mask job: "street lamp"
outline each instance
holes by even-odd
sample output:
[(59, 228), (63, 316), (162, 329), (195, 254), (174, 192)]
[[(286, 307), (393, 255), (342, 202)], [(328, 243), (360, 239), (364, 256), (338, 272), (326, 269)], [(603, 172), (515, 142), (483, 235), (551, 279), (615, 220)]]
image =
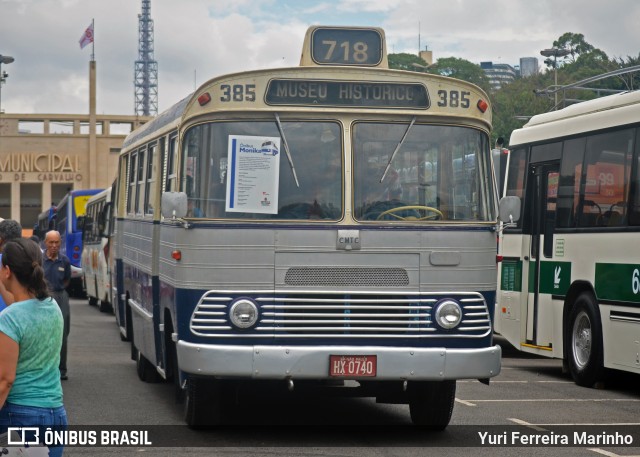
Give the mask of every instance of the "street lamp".
[(0, 114), (2, 113), (1, 102), (1, 90), (2, 84), (6, 81), (7, 73), (2, 71), (2, 64), (8, 64), (13, 63), (15, 59), (13, 57), (9, 56), (0, 55)]
[[(541, 55), (548, 58), (544, 61), (548, 65), (552, 65), (554, 69), (554, 73), (555, 99), (554, 109), (557, 109), (558, 102), (557, 97), (557, 88), (558, 84), (557, 79), (557, 61), (558, 57), (564, 57), (570, 53), (570, 51), (566, 49), (560, 48), (548, 48), (550, 49), (545, 49), (539, 52)], [(553, 61), (551, 61), (550, 57), (553, 57)]]

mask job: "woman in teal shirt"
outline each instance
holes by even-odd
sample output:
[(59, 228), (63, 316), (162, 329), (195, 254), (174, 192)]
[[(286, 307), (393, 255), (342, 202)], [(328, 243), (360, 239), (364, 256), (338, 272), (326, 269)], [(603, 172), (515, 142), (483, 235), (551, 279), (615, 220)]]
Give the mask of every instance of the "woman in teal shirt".
[[(0, 433), (5, 433), (9, 427), (29, 427), (40, 426), (39, 439), (43, 441), (45, 428), (61, 429), (67, 427), (67, 418), (63, 403), (59, 369), (59, 360), (63, 329), (63, 318), (57, 303), (48, 294), (42, 264), (42, 255), (39, 247), (30, 240), (21, 238), (5, 243), (0, 264), (0, 280), (6, 289), (14, 295), (15, 301), (0, 314)], [(50, 446), (49, 455), (55, 457), (63, 455), (63, 446)]]

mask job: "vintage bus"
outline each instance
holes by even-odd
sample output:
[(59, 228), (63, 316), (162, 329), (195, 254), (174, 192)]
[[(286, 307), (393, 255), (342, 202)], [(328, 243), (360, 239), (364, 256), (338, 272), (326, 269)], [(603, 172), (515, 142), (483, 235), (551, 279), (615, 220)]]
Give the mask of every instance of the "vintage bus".
[(443, 430), (450, 421), (458, 378), (486, 381), (500, 373), (501, 348), (493, 343), (493, 317), (497, 276), (496, 251), (497, 200), (490, 146), (491, 111), (487, 95), (471, 83), (434, 75), (389, 69), (383, 30), (375, 28), (311, 27), (307, 33), (300, 67), (245, 72), (216, 77), (127, 137), (120, 155), (114, 245), (117, 269), (117, 317), (123, 337), (130, 339), (139, 377), (144, 381), (172, 380), (185, 391), (185, 421), (192, 426), (224, 423), (225, 411), (257, 382), (277, 382), (291, 390), (344, 383), (346, 395), (375, 397), (378, 402), (408, 404), (412, 421), (419, 426)]
[(111, 202), (112, 188), (110, 187), (90, 197), (87, 202), (85, 220), (83, 228), (83, 247), (81, 259), (81, 265), (83, 273), (85, 291), (90, 305), (99, 307), (100, 312), (111, 311), (112, 303), (111, 271), (109, 261), (109, 257), (111, 233), (111, 218), (112, 206)]
[(501, 242), (503, 260), (500, 273), (496, 329), (517, 348), (523, 351), (561, 359), (577, 384), (589, 386), (603, 380), (609, 368), (640, 373), (640, 253), (636, 249), (640, 226), (640, 91), (604, 97), (533, 117), (524, 127), (512, 133), (505, 195), (522, 201), (522, 218), (505, 230)]
[(99, 192), (104, 189), (83, 189), (81, 190), (70, 190), (60, 201), (56, 206), (56, 230), (61, 234), (61, 243), (60, 252), (69, 258), (71, 265), (71, 280), (67, 289), (71, 296), (80, 297), (84, 296), (82, 266), (81, 267), (82, 244), (82, 237), (84, 218), (88, 199)]

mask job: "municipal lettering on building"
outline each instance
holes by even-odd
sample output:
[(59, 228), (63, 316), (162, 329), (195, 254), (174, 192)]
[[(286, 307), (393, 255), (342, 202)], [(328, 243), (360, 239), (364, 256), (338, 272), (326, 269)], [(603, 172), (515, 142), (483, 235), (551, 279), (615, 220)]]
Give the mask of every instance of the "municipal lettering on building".
[(62, 154), (18, 153), (12, 153), (4, 155), (0, 155), (0, 182), (80, 182), (84, 179), (81, 173), (80, 160), (78, 155)]

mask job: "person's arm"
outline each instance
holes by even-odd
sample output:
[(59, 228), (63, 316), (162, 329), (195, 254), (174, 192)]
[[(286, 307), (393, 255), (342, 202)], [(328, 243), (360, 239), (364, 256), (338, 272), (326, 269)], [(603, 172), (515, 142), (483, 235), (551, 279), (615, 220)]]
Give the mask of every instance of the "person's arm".
[(15, 379), (19, 353), (19, 347), (18, 343), (4, 333), (0, 332), (0, 409), (4, 404)]
[(5, 304), (8, 306), (15, 302), (15, 299), (13, 294), (7, 290), (6, 289), (2, 283), (1, 281), (0, 284), (0, 295)]
[(70, 262), (67, 257), (64, 262), (65, 266), (65, 269), (63, 283), (65, 289), (67, 288), (70, 282), (71, 276), (71, 267)]

